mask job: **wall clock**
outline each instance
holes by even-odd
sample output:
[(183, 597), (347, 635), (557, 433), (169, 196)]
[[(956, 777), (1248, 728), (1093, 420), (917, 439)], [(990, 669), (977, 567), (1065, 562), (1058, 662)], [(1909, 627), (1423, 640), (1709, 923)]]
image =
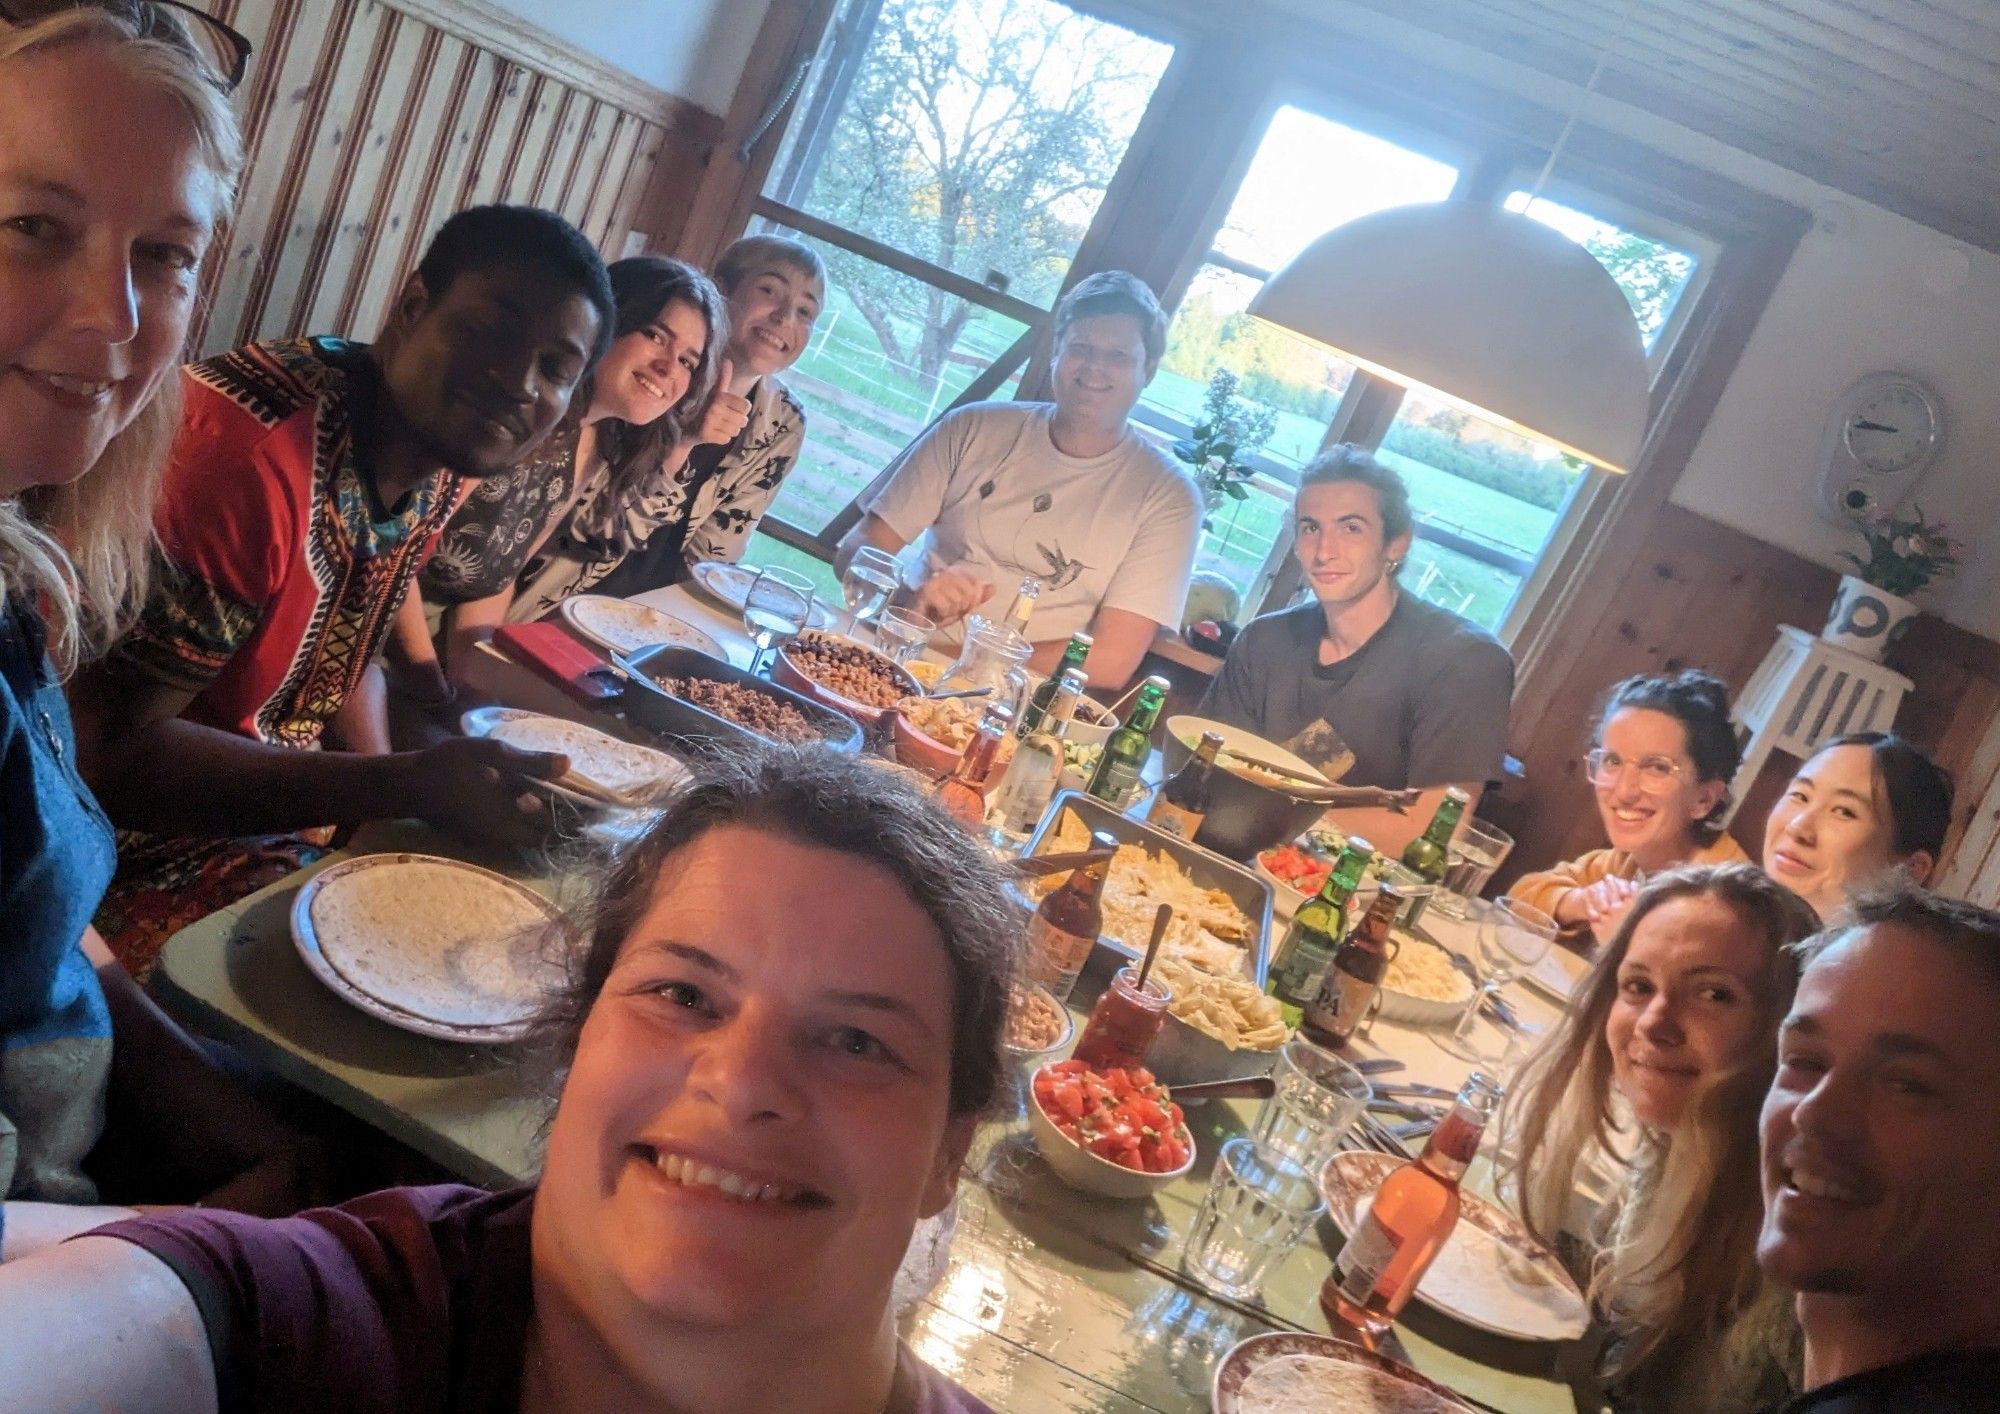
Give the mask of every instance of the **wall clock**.
[(1922, 382), (1906, 374), (1886, 372), (1868, 375), (1844, 391), (1830, 409), (1819, 452), (1818, 501), (1821, 514), (1837, 524), (1849, 525), (1879, 509), (1894, 510), (1909, 498), (1942, 449), (1944, 433), (1943, 413), (1936, 397)]

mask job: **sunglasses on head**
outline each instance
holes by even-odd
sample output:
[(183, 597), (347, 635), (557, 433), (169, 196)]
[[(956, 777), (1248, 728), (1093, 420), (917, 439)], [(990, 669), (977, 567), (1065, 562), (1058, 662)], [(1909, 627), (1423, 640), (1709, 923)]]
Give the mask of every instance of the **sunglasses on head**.
[(95, 8), (134, 20), (145, 37), (160, 39), (190, 50), (211, 69), (213, 77), (227, 91), (233, 92), (242, 82), (252, 50), (250, 41), (232, 27), (181, 0), (0, 0), (0, 21), (23, 25), (68, 9)]

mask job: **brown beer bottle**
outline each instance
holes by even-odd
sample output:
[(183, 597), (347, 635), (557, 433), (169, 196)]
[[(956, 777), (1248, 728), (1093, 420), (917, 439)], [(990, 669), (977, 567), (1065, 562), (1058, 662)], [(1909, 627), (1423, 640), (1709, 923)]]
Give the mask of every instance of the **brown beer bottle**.
[(1398, 946), (1389, 937), (1396, 916), (1407, 896), (1385, 883), (1359, 926), (1349, 931), (1334, 953), (1315, 994), (1303, 1010), (1299, 1028), (1313, 1043), (1332, 1048), (1344, 1048), (1360, 1025), (1380, 989), (1389, 964)]
[(1091, 849), (1102, 852), (1102, 857), (1072, 871), (1066, 882), (1043, 898), (1029, 926), (1029, 964), (1034, 980), (1047, 985), (1059, 1000), (1066, 1000), (1102, 931), (1102, 891), (1117, 843), (1114, 837), (1100, 830), (1091, 835)]

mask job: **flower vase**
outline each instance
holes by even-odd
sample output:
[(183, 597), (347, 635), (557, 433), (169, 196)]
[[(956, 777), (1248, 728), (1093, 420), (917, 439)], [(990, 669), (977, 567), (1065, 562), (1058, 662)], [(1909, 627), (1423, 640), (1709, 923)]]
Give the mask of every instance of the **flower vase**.
[(1887, 649), (1902, 637), (1920, 609), (1913, 601), (1872, 585), (1852, 574), (1844, 575), (1821, 636), (1823, 640), (1873, 661), (1881, 661)]

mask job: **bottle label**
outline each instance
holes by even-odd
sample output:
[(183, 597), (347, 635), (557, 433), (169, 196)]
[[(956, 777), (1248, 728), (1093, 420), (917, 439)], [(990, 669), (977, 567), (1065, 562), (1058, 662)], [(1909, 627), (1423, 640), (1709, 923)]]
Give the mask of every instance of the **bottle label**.
[(1307, 1027), (1326, 1032), (1344, 1041), (1357, 1030), (1378, 989), (1378, 983), (1354, 975), (1336, 962), (1328, 967), (1304, 1009)]
[(1147, 819), (1149, 824), (1163, 832), (1191, 842), (1200, 829), (1204, 815), (1173, 804), (1165, 799), (1163, 793), (1151, 807)]
[(1074, 978), (1087, 960), (1096, 940), (1063, 931), (1050, 923), (1038, 912), (1031, 918), (1028, 929), (1029, 965), (1035, 980), (1056, 989), (1059, 994), (1066, 994), (1065, 981)]
[(1335, 1268), (1341, 1295), (1356, 1306), (1364, 1306), (1396, 1254), (1398, 1244), (1385, 1228), (1375, 1220), (1372, 1205), (1336, 1259)]
[(1140, 787), (1140, 766), (1116, 758), (1104, 761), (1090, 784), (1090, 794), (1122, 809), (1132, 801)]

